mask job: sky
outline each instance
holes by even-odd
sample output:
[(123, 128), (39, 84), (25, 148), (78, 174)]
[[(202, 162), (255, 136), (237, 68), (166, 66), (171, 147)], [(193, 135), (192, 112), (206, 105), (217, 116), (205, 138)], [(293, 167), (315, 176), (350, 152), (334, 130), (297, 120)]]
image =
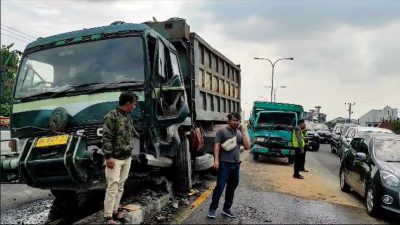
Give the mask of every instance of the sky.
[(268, 61), (255, 60), (254, 57), (269, 58), (272, 62), (281, 58), (293, 57), (294, 61), (282, 60), (275, 64), (274, 87), (286, 86), (286, 88), (278, 88), (276, 92), (276, 102), (301, 104), (307, 111), (321, 105), (321, 112), (326, 113), (328, 120), (341, 116), (348, 117), (346, 102), (354, 103), (352, 118), (358, 118), (372, 109), (381, 109), (387, 105), (400, 109), (400, 1), (340, 1), (293, 1), (289, 0), (277, 1), (210, 1), (112, 1), (100, 0), (96, 1), (82, 0), (57, 1), (29, 0), (1, 0), (1, 45), (15, 42), (14, 49), (23, 50), (28, 43), (38, 37), (44, 37), (60, 33), (94, 27), (107, 25), (114, 21), (141, 23), (156, 18), (159, 22), (174, 17), (185, 18), (191, 29), (191, 32), (195, 32), (215, 48), (236, 64), (241, 64), (242, 88), (241, 92), (242, 108), (247, 116), (254, 100), (270, 100), (270, 88), (272, 67)]

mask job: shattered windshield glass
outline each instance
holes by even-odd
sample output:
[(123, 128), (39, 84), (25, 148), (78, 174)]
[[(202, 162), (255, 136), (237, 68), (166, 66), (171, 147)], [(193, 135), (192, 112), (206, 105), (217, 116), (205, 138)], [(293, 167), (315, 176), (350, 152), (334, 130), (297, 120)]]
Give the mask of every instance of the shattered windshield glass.
[(81, 86), (84, 84), (96, 84), (111, 83), (125, 81), (144, 81), (145, 77), (144, 72), (144, 58), (143, 41), (141, 37), (124, 37), (77, 44), (48, 49), (28, 54), (23, 60), (17, 81), (17, 87), (15, 93), (15, 98), (18, 99), (33, 96), (46, 95), (47, 92), (56, 93), (67, 89), (74, 86)]

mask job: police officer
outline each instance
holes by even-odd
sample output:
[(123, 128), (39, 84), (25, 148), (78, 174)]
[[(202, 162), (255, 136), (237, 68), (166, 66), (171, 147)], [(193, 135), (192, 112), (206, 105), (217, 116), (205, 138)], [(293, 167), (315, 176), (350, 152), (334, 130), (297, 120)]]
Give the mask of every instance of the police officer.
[(118, 210), (124, 188), (124, 184), (128, 177), (131, 163), (132, 140), (134, 136), (138, 137), (138, 133), (135, 131), (131, 115), (130, 114), (136, 107), (138, 97), (134, 94), (130, 92), (122, 92), (119, 98), (119, 107), (111, 111), (105, 116), (104, 120), (102, 140), (102, 150), (105, 155), (106, 161), (105, 175), (107, 183), (107, 187), (104, 202), (104, 218), (106, 224), (118, 224), (117, 220), (123, 220), (124, 218), (122, 212)]
[(294, 172), (293, 177), (299, 179), (304, 179), (304, 177), (300, 174), (300, 170), (302, 170), (304, 166), (303, 161), (303, 157), (305, 161), (305, 151), (304, 146), (305, 148), (305, 143), (304, 136), (302, 130), (306, 129), (305, 121), (302, 119), (298, 121), (298, 125), (297, 126), (294, 130), (292, 136), (293, 147), (295, 147), (296, 148), (295, 153)]

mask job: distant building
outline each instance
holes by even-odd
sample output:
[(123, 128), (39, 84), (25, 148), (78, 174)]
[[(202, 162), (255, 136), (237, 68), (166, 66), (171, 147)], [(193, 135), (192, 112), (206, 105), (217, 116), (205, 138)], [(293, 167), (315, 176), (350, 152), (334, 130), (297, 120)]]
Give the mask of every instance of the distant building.
[(377, 127), (382, 122), (389, 121), (400, 120), (400, 113), (398, 109), (396, 108), (392, 108), (389, 106), (387, 106), (380, 110), (377, 110), (373, 109), (368, 112), (359, 118), (359, 124), (362, 126), (368, 126)]
[(312, 109), (307, 112), (304, 112), (303, 117), (306, 120), (315, 122), (324, 123), (326, 122), (326, 117), (327, 117), (325, 113), (319, 113), (319, 121), (318, 118), (318, 112), (316, 110)]

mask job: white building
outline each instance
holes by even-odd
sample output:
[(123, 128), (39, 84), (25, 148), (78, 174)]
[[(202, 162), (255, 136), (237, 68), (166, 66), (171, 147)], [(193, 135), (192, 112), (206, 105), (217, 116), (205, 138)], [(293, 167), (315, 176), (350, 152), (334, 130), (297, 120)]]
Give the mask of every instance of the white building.
[(373, 109), (368, 112), (359, 118), (359, 124), (362, 126), (372, 126), (376, 127), (383, 121), (388, 121), (399, 120), (400, 118), (400, 113), (398, 109), (396, 108), (391, 108), (390, 106), (386, 106), (381, 110), (377, 110)]

